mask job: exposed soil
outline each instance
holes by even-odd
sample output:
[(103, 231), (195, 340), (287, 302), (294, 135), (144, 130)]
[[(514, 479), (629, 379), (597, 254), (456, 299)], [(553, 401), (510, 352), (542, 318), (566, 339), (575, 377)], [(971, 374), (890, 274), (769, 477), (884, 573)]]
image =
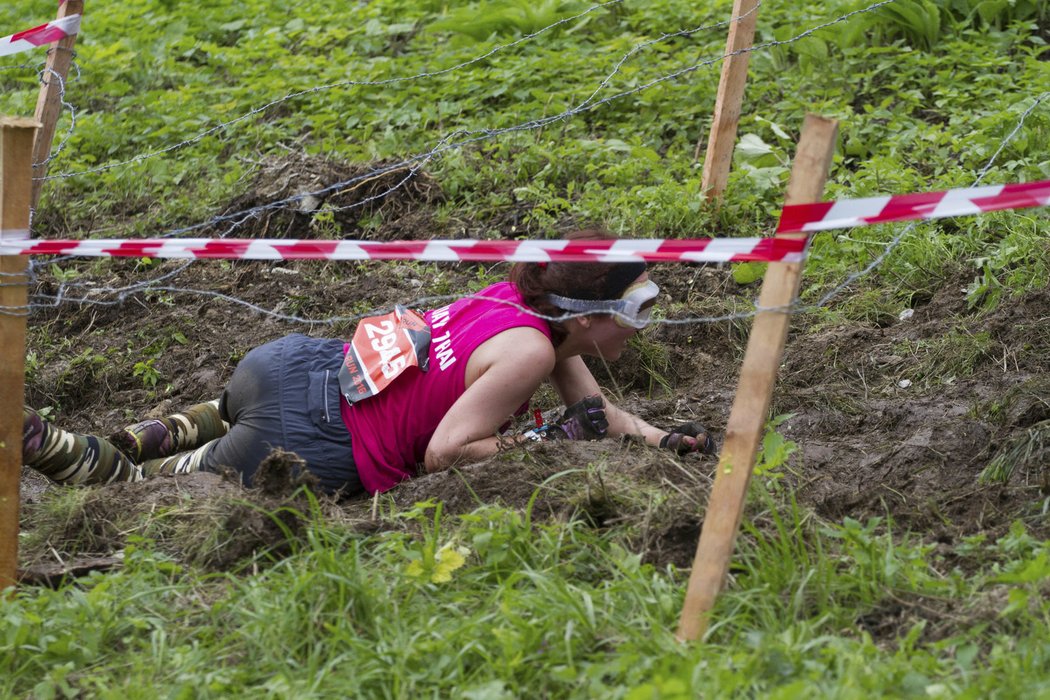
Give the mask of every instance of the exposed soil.
[[(247, 193), (231, 202), (224, 213), (254, 212), (248, 218), (237, 217), (223, 224), (228, 227), (237, 222), (236, 230), (238, 237), (303, 238), (326, 237), (338, 232), (357, 230), (355, 237), (378, 240), (394, 240), (418, 238), (417, 231), (433, 227), (431, 206), (442, 198), (440, 187), (426, 172), (410, 166), (381, 162), (355, 167), (321, 158), (294, 153), (284, 158), (262, 162)], [(285, 202), (285, 206), (273, 207), (274, 202)], [(221, 226), (213, 235), (222, 235), (224, 231)]]
[[(1008, 301), (989, 313), (967, 309), (959, 280), (950, 282), (906, 318), (828, 327), (807, 316), (795, 317), (774, 399), (773, 415), (791, 414), (778, 429), (799, 447), (781, 471), (802, 505), (831, 520), (891, 515), (897, 526), (949, 546), (961, 536), (983, 531), (994, 537), (1019, 518), (1042, 537), (1050, 536), (1044, 505), (1050, 495), (1050, 453), (1037, 445), (1003, 483), (983, 483), (979, 476), (993, 458), (1050, 418), (1050, 299), (1044, 292)], [(205, 292), (137, 291), (110, 306), (66, 304), (34, 314), (30, 321), (28, 402), (53, 408), (52, 419), (68, 428), (105, 434), (126, 423), (216, 397), (241, 356), (251, 347), (290, 332), (346, 337), (353, 321), (307, 325), (276, 319), (212, 294), (218, 293), (287, 315), (308, 318), (345, 317), (438, 293), (458, 293), (479, 276), (479, 266), (415, 266), (393, 263), (198, 262), (162, 284)], [(651, 563), (690, 566), (716, 464), (714, 457), (677, 457), (636, 443), (612, 441), (598, 443), (555, 443), (516, 448), (487, 461), (408, 481), (381, 498), (403, 508), (425, 499), (443, 500), (446, 513), (464, 513), (486, 503), (532, 510), (534, 518), (562, 518), (581, 513), (597, 528), (624, 521), (636, 524), (634, 545)], [(53, 557), (106, 557), (122, 551), (129, 533), (118, 525), (137, 513), (178, 512), (181, 519), (203, 518), (226, 534), (205, 548), (172, 543), (172, 551), (209, 566), (230, 567), (254, 551), (281, 546), (299, 525), (288, 504), (303, 494), (293, 477), (294, 456), (281, 455), (259, 488), (249, 491), (218, 475), (203, 474), (91, 488), (77, 516), (61, 527), (37, 520), (42, 504), (60, 490), (27, 471), (23, 479), (24, 529), (42, 536), (22, 553), (27, 571)], [(594, 364), (595, 375), (617, 401), (658, 426), (696, 419), (721, 435), (731, 408), (749, 322), (655, 326), (612, 368)], [(243, 234), (305, 236), (314, 212), (325, 204), (338, 208), (376, 196), (367, 209), (336, 210), (328, 235), (400, 239), (448, 236), (433, 225), (440, 188), (424, 174), (389, 192), (405, 173), (391, 173), (332, 194), (330, 200), (259, 215)], [(739, 288), (725, 269), (667, 264), (651, 272), (683, 315), (699, 315), (757, 295), (757, 287)], [(315, 188), (318, 183), (352, 179), (354, 171), (332, 163), (288, 161), (262, 168), (253, 192), (230, 205), (231, 212)], [(136, 261), (75, 262), (77, 295), (112, 302), (100, 289), (156, 278), (180, 268), (174, 260), (147, 267)], [(324, 505), (327, 514), (366, 529), (385, 526), (375, 515), (380, 502), (361, 497)], [(41, 269), (37, 292), (54, 295), (60, 282)], [(149, 387), (135, 365), (150, 359), (157, 383)], [(553, 395), (542, 391), (534, 405), (555, 409)], [(382, 212), (362, 229), (361, 217)], [(895, 612), (869, 624), (875, 630)], [(277, 510), (285, 519), (263, 515)]]

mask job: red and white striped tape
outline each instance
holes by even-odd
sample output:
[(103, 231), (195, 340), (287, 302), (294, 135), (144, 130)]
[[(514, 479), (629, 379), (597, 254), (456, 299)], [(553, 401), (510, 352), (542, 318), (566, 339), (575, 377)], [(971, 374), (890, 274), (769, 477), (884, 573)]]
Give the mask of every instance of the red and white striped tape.
[(933, 219), (977, 214), (998, 210), (1030, 208), (1050, 205), (1050, 180), (1030, 183), (984, 186), (938, 192), (876, 197), (785, 206), (776, 233), (809, 232), (840, 228), (849, 228), (898, 221)]
[(202, 258), (274, 260), (297, 259), (354, 260), (388, 260), (508, 262), (734, 262), (800, 262), (805, 254), (806, 237), (775, 237), (769, 238), (579, 241), (556, 240), (496, 241), (461, 240), (401, 241), (379, 242), (354, 240), (216, 239), (66, 240), (0, 241), (0, 255), (65, 255), (99, 257)]
[(76, 35), (79, 31), (81, 19), (81, 15), (77, 14), (65, 17), (34, 28), (23, 31), (7, 37), (0, 38), (0, 56), (12, 55), (56, 42), (66, 37)]
[[(247, 239), (25, 240), (26, 231), (0, 231), (0, 255), (61, 255), (101, 257), (202, 258), (274, 260), (294, 259), (513, 262), (799, 262), (804, 258), (807, 236), (777, 236), (769, 238), (662, 239), (591, 241), (541, 240), (511, 241), (448, 240), (402, 241)], [(1050, 205), (1050, 181), (978, 187), (944, 191), (785, 206), (777, 233), (803, 233), (897, 221), (930, 219)]]

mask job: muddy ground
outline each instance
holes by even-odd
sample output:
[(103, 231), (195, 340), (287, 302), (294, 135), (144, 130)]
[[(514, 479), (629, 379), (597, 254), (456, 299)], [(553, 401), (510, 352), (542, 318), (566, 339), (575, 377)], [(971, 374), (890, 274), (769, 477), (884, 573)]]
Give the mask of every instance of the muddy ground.
[[(984, 531), (994, 538), (1019, 518), (1041, 537), (1050, 536), (1046, 507), (1050, 492), (1050, 414), (1050, 300), (1044, 292), (1010, 300), (989, 313), (968, 309), (961, 289), (969, 280), (961, 273), (932, 294), (916, 296), (912, 315), (833, 325), (812, 314), (794, 317), (771, 415), (786, 416), (778, 430), (799, 447), (778, 471), (777, 490), (793, 489), (802, 506), (831, 521), (891, 516), (897, 527), (949, 547), (961, 537)], [(68, 262), (58, 276), (38, 259), (36, 294), (86, 298), (103, 304), (67, 304), (36, 310), (30, 320), (27, 400), (67, 428), (104, 434), (131, 421), (217, 397), (237, 362), (251, 347), (291, 332), (346, 337), (354, 321), (307, 325), (275, 318), (227, 297), (288, 316), (315, 319), (351, 316), (393, 304), (460, 292), (479, 280), (501, 277), (504, 266), (310, 262), (198, 262), (167, 278), (181, 263), (116, 260)], [(381, 497), (321, 503), (324, 514), (366, 530), (387, 526), (379, 514), (427, 499), (443, 500), (446, 513), (463, 513), (490, 502), (524, 510), (530, 503), (537, 518), (581, 514), (597, 528), (617, 523), (635, 524), (633, 546), (654, 564), (690, 567), (716, 462), (713, 457), (678, 457), (634, 443), (609, 440), (601, 443), (543, 444), (516, 449), (484, 462), (409, 481)], [(295, 456), (274, 457), (268, 487), (249, 491), (220, 475), (204, 474), (85, 489), (59, 519), (54, 504), (64, 491), (27, 470), (23, 477), (23, 567), (30, 580), (53, 581), (60, 573), (118, 565), (132, 523), (139, 516), (166, 512), (209, 532), (207, 542), (181, 537), (172, 517), (154, 519), (144, 535), (160, 539), (175, 555), (218, 568), (232, 567), (298, 526), (296, 517), (272, 519), (247, 503), (289, 513), (308, 508), (292, 476)], [(591, 365), (611, 397), (659, 426), (697, 419), (721, 435), (730, 411), (750, 322), (738, 320), (715, 323), (652, 326), (615, 366)], [(435, 223), (440, 186), (425, 174), (388, 193), (405, 174), (392, 173), (329, 198), (257, 217), (236, 234), (401, 239), (474, 235), (471, 225)], [(661, 302), (669, 317), (710, 315), (757, 296), (757, 287), (736, 285), (727, 269), (715, 266), (660, 265), (650, 272), (665, 290)], [(343, 165), (288, 160), (262, 170), (253, 191), (229, 206), (236, 211), (351, 175)], [(1011, 455), (1012, 473), (1002, 482), (983, 482), (980, 474), (997, 455)], [(105, 291), (163, 277), (158, 289)], [(551, 392), (540, 392), (533, 405), (545, 410), (557, 408)], [(325, 202), (338, 211), (321, 221), (311, 215)], [(749, 517), (762, 518), (760, 506), (751, 503)], [(338, 209), (372, 197), (359, 209)], [(46, 211), (38, 235), (48, 236)]]

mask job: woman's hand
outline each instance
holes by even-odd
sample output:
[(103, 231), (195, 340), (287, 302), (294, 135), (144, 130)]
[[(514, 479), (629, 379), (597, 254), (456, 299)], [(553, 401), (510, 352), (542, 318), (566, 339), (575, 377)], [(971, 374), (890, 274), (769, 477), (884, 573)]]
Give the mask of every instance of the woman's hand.
[(659, 447), (674, 450), (677, 454), (682, 455), (694, 452), (699, 452), (709, 455), (717, 454), (717, 444), (705, 427), (696, 422), (686, 422), (674, 428), (660, 440)]
[(602, 439), (606, 436), (609, 426), (605, 411), (605, 402), (601, 395), (591, 395), (568, 407), (557, 420), (550, 424), (547, 428), (546, 434), (549, 439), (594, 440)]
[[(602, 397), (601, 389), (580, 356), (574, 356), (559, 361), (551, 374), (551, 380), (565, 405), (574, 405), (593, 396)], [(642, 439), (646, 444), (656, 447), (667, 432), (651, 425), (639, 417), (618, 407), (606, 398), (604, 404), (604, 416), (607, 423), (607, 429), (603, 436), (619, 436), (632, 435)]]

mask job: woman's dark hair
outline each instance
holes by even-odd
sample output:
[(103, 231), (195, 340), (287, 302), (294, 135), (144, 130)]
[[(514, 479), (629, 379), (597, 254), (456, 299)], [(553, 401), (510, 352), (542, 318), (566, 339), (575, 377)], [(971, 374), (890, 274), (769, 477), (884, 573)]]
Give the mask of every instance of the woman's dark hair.
[[(514, 264), (510, 271), (509, 280), (522, 294), (525, 304), (543, 315), (557, 317), (566, 313), (549, 302), (546, 295), (554, 294), (575, 299), (597, 300), (618, 299), (623, 293), (646, 269), (645, 263), (552, 262), (548, 263), (519, 263)], [(584, 229), (567, 234), (564, 239), (572, 241), (602, 241), (617, 240), (617, 236), (601, 229)], [(568, 334), (561, 322), (549, 321), (554, 345), (558, 346)]]

